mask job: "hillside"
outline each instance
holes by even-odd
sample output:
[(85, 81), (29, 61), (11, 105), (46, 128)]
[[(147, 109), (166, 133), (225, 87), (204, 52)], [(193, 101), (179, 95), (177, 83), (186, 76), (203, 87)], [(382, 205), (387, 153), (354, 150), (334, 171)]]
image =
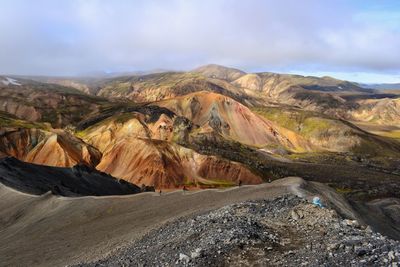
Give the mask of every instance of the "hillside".
[[(159, 102), (157, 104), (173, 111), (179, 115), (187, 118), (200, 127), (195, 131), (198, 133), (215, 133), (220, 134), (225, 137), (245, 144), (261, 147), (272, 144), (275, 145), (281, 145), (288, 148), (295, 148), (293, 144), (283, 135), (279, 131), (274, 124), (252, 113), (249, 108), (238, 102), (228, 97), (214, 93), (202, 92), (190, 94), (185, 96)], [(245, 129), (251, 129), (251, 131)]]
[(206, 90), (207, 91), (223, 94), (231, 97), (241, 102), (251, 98), (239, 89), (232, 86), (224, 80), (217, 79), (217, 80), (210, 79), (198, 73), (186, 72), (167, 72), (165, 73), (159, 73), (137, 76), (119, 77), (103, 81), (97, 94), (99, 96), (111, 98), (127, 98), (136, 102), (149, 102), (172, 98), (194, 92)]
[[(322, 153), (321, 159), (327, 157), (336, 157), (329, 152), (344, 157), (368, 159), (377, 159), (388, 166), (393, 166), (392, 159), (399, 155), (399, 144), (389, 137), (396, 133), (382, 133), (382, 137), (375, 136), (349, 122), (388, 125), (400, 119), (395, 96), (388, 97), (359, 87), (356, 84), (327, 77), (322, 78), (270, 73), (246, 73), (239, 70), (216, 65), (208, 65), (189, 72), (168, 72), (98, 79), (78, 79), (72, 80), (40, 77), (40, 81), (18, 78), (3, 84), (3, 95), (11, 96), (14, 102), (4, 99), (3, 108), (13, 114), (13, 119), (3, 117), (3, 155), (15, 156), (24, 161), (53, 166), (71, 166), (82, 163), (135, 183), (170, 188), (186, 186), (201, 187), (226, 186), (240, 182), (257, 183), (275, 176), (275, 169), (253, 154), (256, 150), (276, 160), (288, 160), (306, 157), (310, 154)], [(19, 103), (15, 110), (10, 108), (15, 101)], [(55, 85), (50, 82), (62, 83), (66, 86)]]
[(309, 141), (314, 146), (314, 151), (349, 152), (365, 156), (370, 155), (370, 156), (395, 157), (400, 153), (400, 143), (385, 137), (379, 137), (369, 133), (346, 121), (325, 115), (310, 111), (306, 111), (297, 108), (279, 107), (261, 107), (253, 108), (254, 112), (274, 122), (282, 127), (289, 129), (296, 133), (304, 139)]
[(238, 69), (232, 68), (227, 67), (215, 64), (210, 64), (208, 65), (202, 66), (192, 70), (192, 72), (197, 73), (199, 73), (206, 77), (211, 78), (226, 80), (226, 81), (231, 82), (238, 79), (247, 73)]
[(216, 157), (201, 155), (192, 150), (176, 144), (174, 140), (186, 137), (191, 132), (184, 127), (190, 127), (192, 122), (186, 121), (167, 109), (159, 108), (158, 114), (153, 110), (151, 118), (146, 116), (144, 107), (136, 111), (115, 115), (99, 121), (79, 132), (78, 135), (89, 144), (99, 149), (103, 154), (102, 160), (97, 167), (98, 169), (131, 182), (138, 184), (152, 185), (158, 187), (173, 188), (185, 186), (190, 187), (203, 187), (228, 186), (235, 185), (239, 180), (245, 184), (253, 184), (262, 182), (261, 178), (254, 174), (241, 164)]
[(59, 129), (53, 129), (47, 124), (36, 123), (24, 121), (16, 118), (13, 115), (2, 112), (0, 115), (0, 153), (1, 157), (8, 156), (16, 157), (20, 160), (28, 162), (50, 166), (71, 167), (77, 164), (83, 164), (94, 167), (98, 164), (101, 158), (101, 154), (98, 150), (91, 146), (86, 144), (81, 140), (69, 132)]
[[(236, 184), (239, 180), (244, 183), (258, 183), (271, 176), (267, 172), (260, 176), (260, 172), (264, 167), (246, 161), (247, 151), (239, 147), (243, 145), (272, 154), (290, 154), (323, 152), (348, 153), (366, 158), (383, 157), (396, 157), (399, 153), (399, 145), (388, 139), (376, 137), (346, 122), (316, 113), (281, 107), (249, 108), (227, 96), (205, 91), (201, 91), (145, 105), (121, 104), (116, 103), (78, 119), (76, 138), (67, 131), (52, 129), (46, 124), (23, 121), (9, 115), (3, 117), (3, 124), (2, 151), (3, 155), (14, 156), (24, 161), (52, 166), (62, 166), (69, 167), (79, 163), (83, 163), (134, 183), (169, 188), (187, 186), (192, 187), (205, 187), (226, 186)], [(231, 149), (239, 149), (240, 156), (231, 157), (217, 148), (225, 144), (230, 142)], [(203, 149), (207, 142), (214, 144), (215, 148)]]
[[(183, 253), (189, 257), (198, 249), (199, 257), (194, 254), (191, 263), (203, 266), (204, 261), (235, 263), (265, 261), (269, 259), (282, 263), (287, 261), (306, 260), (302, 255), (307, 255), (308, 259), (320, 260), (329, 257), (329, 252), (339, 256), (327, 258), (333, 261), (341, 258), (346, 263), (353, 260), (367, 260), (376, 255), (397, 249), (398, 243), (364, 226), (359, 214), (341, 196), (328, 187), (319, 183), (307, 182), (300, 178), (292, 177), (257, 186), (245, 186), (224, 190), (205, 190), (195, 193), (180, 191), (160, 194), (150, 193), (121, 196), (66, 198), (48, 195), (34, 196), (20, 193), (0, 184), (0, 214), (6, 223), (0, 225), (0, 254), (5, 265), (38, 265), (43, 266), (88, 265), (93, 266), (126, 265), (130, 262), (136, 265), (145, 263), (153, 265), (174, 264), (180, 258), (179, 254)], [(327, 208), (322, 209), (308, 203), (315, 194), (321, 195)], [(20, 253), (18, 258), (14, 256), (16, 251), (28, 251), (32, 253)], [(357, 256), (360, 248), (366, 249), (367, 253)], [(149, 251), (163, 252), (150, 256)], [(380, 261), (389, 257), (386, 255), (378, 257)], [(254, 257), (254, 253), (263, 253), (261, 257)], [(44, 253), (47, 257), (36, 257)]]
[(381, 84), (361, 84), (362, 87), (371, 89), (382, 90), (400, 90), (400, 83), (383, 83)]
[(37, 195), (42, 195), (50, 191), (53, 195), (68, 196), (86, 196), (109, 195), (122, 195), (133, 194), (141, 192), (140, 188), (132, 184), (122, 181), (120, 181), (113, 177), (97, 171), (95, 169), (82, 165), (77, 165), (71, 168), (60, 168), (37, 165), (23, 162), (11, 157), (0, 159), (0, 183), (6, 186), (22, 192)]
[[(204, 266), (208, 265), (219, 266), (272, 266), (325, 265), (335, 266), (339, 264), (347, 265), (368, 263), (368, 265), (384, 265), (389, 262), (396, 263), (398, 258), (395, 253), (400, 250), (400, 242), (388, 239), (360, 225), (357, 220), (344, 219), (332, 209), (320, 209), (302, 199), (291, 196), (284, 196), (270, 200), (249, 201), (226, 206), (217, 210), (175, 221), (150, 232), (141, 239), (99, 261), (83, 264), (78, 266), (141, 265), (173, 265)], [(170, 235), (174, 237), (171, 243)], [(386, 259), (385, 254), (391, 255)]]
[(62, 127), (76, 123), (89, 114), (97, 111), (104, 106), (110, 105), (108, 100), (88, 95), (74, 88), (52, 84), (38, 82), (31, 80), (17, 79), (18, 84), (11, 84), (0, 83), (0, 110), (7, 112), (14, 115), (18, 118), (34, 122), (48, 122), (54, 127)]
[[(76, 88), (89, 94), (112, 99), (129, 99), (135, 102), (148, 102), (165, 100), (204, 90), (228, 96), (247, 106), (260, 106), (275, 104), (288, 105), (322, 113), (342, 119), (376, 123), (370, 118), (374, 112), (369, 110), (369, 101), (375, 100), (381, 104), (384, 98), (394, 99), (398, 98), (398, 94), (383, 92), (364, 88), (358, 84), (329, 77), (319, 77), (272, 73), (268, 72), (252, 73), (246, 73), (240, 70), (213, 64), (203, 66), (188, 72), (164, 72), (148, 74), (140, 74), (119, 77), (91, 79), (48, 79), (47, 82), (52, 82)], [(389, 110), (387, 112), (398, 121), (399, 115)], [(377, 123), (386, 123), (383, 121), (377, 120)], [(47, 80), (41, 77), (42, 82)], [(363, 116), (358, 115), (363, 112)]]
[(357, 110), (351, 112), (351, 115), (354, 120), (359, 121), (374, 123), (380, 125), (400, 125), (400, 98), (393, 98), (371, 99), (357, 101), (360, 106)]
[[(180, 188), (184, 186), (188, 188), (194, 187), (196, 188), (219, 187), (234, 186), (240, 181), (244, 184), (258, 184), (262, 182), (261, 178), (254, 174), (241, 164), (215, 157), (201, 155), (189, 149), (162, 141), (142, 139), (133, 139), (129, 140), (117, 140), (117, 143), (111, 148), (105, 151), (102, 160), (97, 167), (100, 170), (133, 183), (155, 186), (157, 188)], [(134, 155), (130, 151), (135, 151)]]

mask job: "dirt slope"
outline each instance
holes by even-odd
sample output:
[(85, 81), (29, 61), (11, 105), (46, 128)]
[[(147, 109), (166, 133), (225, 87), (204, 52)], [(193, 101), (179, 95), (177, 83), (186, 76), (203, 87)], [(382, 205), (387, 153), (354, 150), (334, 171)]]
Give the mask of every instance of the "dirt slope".
[(244, 184), (257, 184), (262, 182), (261, 178), (251, 172), (241, 164), (222, 159), (212, 156), (207, 156), (201, 155), (191, 150), (172, 143), (156, 140), (132, 138), (130, 139), (121, 139), (114, 145), (104, 152), (102, 160), (96, 168), (100, 170), (136, 184), (142, 184), (154, 186), (157, 188), (174, 188), (185, 187), (231, 186), (236, 184), (240, 181)]
[[(58, 198), (50, 195), (38, 196), (25, 195), (11, 190), (4, 186), (0, 186), (0, 216), (5, 223), (0, 225), (0, 245), (1, 265), (20, 265), (63, 266), (81, 261), (93, 260), (106, 255), (111, 251), (141, 237), (148, 231), (170, 220), (191, 214), (195, 214), (221, 207), (228, 204), (257, 199), (267, 199), (291, 192), (303, 184), (302, 180), (294, 179), (287, 179), (257, 186), (246, 186), (224, 191), (207, 190), (196, 193), (190, 193), (183, 195), (180, 191), (159, 196), (153, 193), (145, 193), (132, 196), (115, 197)], [(41, 258), (36, 255), (46, 255)]]

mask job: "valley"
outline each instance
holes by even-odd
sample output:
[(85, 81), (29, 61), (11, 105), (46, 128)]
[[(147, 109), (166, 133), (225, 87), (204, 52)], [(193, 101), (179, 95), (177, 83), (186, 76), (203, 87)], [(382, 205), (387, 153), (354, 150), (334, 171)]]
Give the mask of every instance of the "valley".
[[(2, 265), (16, 265), (14, 252), (21, 248), (30, 252), (17, 261), (26, 265), (56, 266), (86, 263), (101, 259), (118, 248), (126, 246), (168, 222), (187, 216), (194, 216), (243, 201), (274, 199), (290, 193), (309, 200), (317, 193), (344, 218), (350, 217), (393, 239), (400, 239), (397, 216), (400, 187), (400, 95), (363, 88), (358, 84), (327, 77), (320, 78), (278, 73), (250, 73), (218, 65), (207, 65), (187, 72), (163, 72), (99, 78), (6, 76), (0, 84), (0, 171), (2, 216), (0, 253), (5, 256)], [(48, 249), (47, 258), (38, 259), (34, 256)], [(62, 218), (68, 218), (64, 223), (56, 223)], [(58, 249), (64, 245), (63, 253)]]
[[(374, 177), (373, 172), (381, 172), (380, 176), (399, 174), (400, 145), (396, 123), (400, 120), (397, 95), (383, 95), (375, 89), (364, 89), (358, 84), (326, 77), (321, 78), (272, 73), (250, 73), (218, 65), (208, 65), (186, 72), (170, 72), (107, 78), (80, 78), (12, 77), (14, 83), (2, 83), (2, 102), (0, 151), (3, 157), (10, 156), (26, 162), (49, 166), (66, 167), (83, 164), (140, 186), (149, 186), (158, 189), (175, 189), (186, 187), (193, 189), (234, 185), (240, 183), (255, 184), (292, 175), (320, 181), (334, 180), (339, 184), (360, 179), (345, 169), (359, 168), (364, 177)], [(307, 164), (333, 166), (334, 172), (328, 171), (329, 175), (317, 173), (309, 174)]]

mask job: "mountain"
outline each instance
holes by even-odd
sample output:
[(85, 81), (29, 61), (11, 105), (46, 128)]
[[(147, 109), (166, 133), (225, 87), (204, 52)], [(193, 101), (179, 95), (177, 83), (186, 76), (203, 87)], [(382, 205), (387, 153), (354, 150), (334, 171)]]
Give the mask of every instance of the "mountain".
[(244, 184), (258, 184), (262, 182), (262, 178), (254, 174), (241, 164), (216, 157), (202, 155), (181, 146), (158, 140), (140, 139), (136, 139), (120, 140), (110, 149), (104, 152), (104, 156), (97, 168), (102, 171), (109, 173), (133, 183), (149, 185), (153, 185), (157, 188), (179, 188), (184, 186), (202, 188), (232, 186), (238, 184), (240, 180)]
[[(228, 139), (231, 139), (249, 145), (260, 147), (271, 145), (276, 145), (295, 149), (295, 145), (291, 143), (287, 137), (280, 133), (278, 127), (269, 121), (262, 118), (252, 113), (250, 109), (244, 105), (226, 96), (202, 91), (171, 99), (158, 102), (157, 105), (168, 108), (179, 115), (187, 118), (200, 127), (195, 131), (198, 133), (214, 133), (219, 134)], [(251, 131), (247, 130), (251, 128)]]
[(384, 83), (380, 84), (361, 84), (359, 85), (365, 88), (380, 90), (400, 90), (400, 83)]
[[(6, 143), (16, 144), (17, 149), (3, 149), (3, 154), (15, 156), (22, 160), (46, 165), (70, 167), (80, 162), (134, 183), (170, 188), (186, 186), (202, 187), (234, 184), (240, 182), (254, 184), (268, 178), (269, 174), (259, 174), (263, 168), (246, 160), (247, 152), (242, 153), (241, 146), (273, 155), (287, 155), (299, 153), (348, 153), (370, 157), (398, 155), (398, 143), (384, 137), (376, 137), (350, 123), (345, 119), (357, 119), (365, 121), (377, 120), (381, 123), (388, 123), (397, 119), (396, 99), (390, 99), (383, 105), (383, 98), (369, 99), (374, 92), (366, 91), (355, 84), (326, 77), (322, 78), (270, 73), (259, 73), (247, 74), (238, 70), (216, 65), (208, 65), (191, 72), (171, 72), (112, 78), (96, 81), (100, 98), (69, 88), (62, 90), (54, 89), (52, 84), (33, 82), (42, 85), (47, 94), (56, 92), (62, 98), (68, 98), (70, 93), (89, 98), (94, 104), (94, 108), (70, 122), (71, 128), (64, 129), (40, 128), (13, 130), (13, 134), (7, 132)], [(24, 134), (37, 143), (25, 141), (27, 149), (20, 155), (12, 151), (22, 151), (16, 140), (26, 140), (22, 137), (13, 137)], [(232, 157), (220, 146), (227, 146), (239, 151), (238, 156)], [(380, 114), (376, 120), (365, 114)], [(141, 103), (125, 102), (127, 98)], [(59, 103), (54, 103), (55, 110), (59, 109)], [(18, 86), (26, 86), (21, 79)]]
[(91, 146), (86, 144), (81, 140), (69, 132), (59, 129), (56, 130), (51, 128), (46, 124), (32, 123), (26, 121), (20, 120), (9, 114), (2, 112), (0, 115), (0, 156), (13, 156), (23, 161), (50, 166), (71, 167), (77, 164), (83, 164), (94, 167), (98, 164), (101, 158), (101, 154), (98, 150)]
[(215, 64), (210, 64), (208, 65), (202, 66), (193, 70), (192, 71), (192, 72), (197, 73), (199, 73), (206, 77), (211, 78), (226, 80), (226, 81), (231, 82), (237, 79), (246, 74), (245, 72), (238, 69), (232, 68), (227, 67)]
[[(140, 74), (118, 77), (91, 79), (84, 79), (58, 80), (59, 84), (75, 87), (89, 94), (104, 98), (121, 101), (128, 99), (134, 102), (146, 103), (174, 98), (180, 96), (201, 91), (206, 91), (225, 95), (249, 107), (261, 106), (288, 105), (333, 116), (339, 119), (386, 124), (385, 120), (381, 121), (373, 121), (369, 112), (370, 104), (367, 100), (390, 98), (388, 99), (398, 99), (400, 95), (392, 91), (379, 91), (364, 88), (359, 84), (328, 77), (319, 77), (272, 73), (268, 72), (249, 73), (236, 69), (212, 64), (203, 66), (188, 72), (167, 72), (147, 74)], [(395, 118), (400, 119), (397, 114), (389, 110), (384, 112)], [(366, 114), (360, 117), (359, 113)], [(46, 81), (42, 77), (41, 81)]]
[(233, 81), (234, 84), (240, 87), (263, 92), (270, 97), (274, 97), (291, 88), (296, 86), (306, 90), (326, 92), (333, 92), (348, 91), (363, 92), (366, 90), (353, 83), (332, 78), (327, 76), (322, 78), (310, 76), (271, 73), (265, 72), (267, 73), (256, 73), (244, 75), (238, 79)]
[(48, 122), (54, 127), (63, 127), (77, 122), (89, 114), (97, 111), (103, 107), (111, 105), (108, 100), (93, 96), (88, 95), (74, 88), (52, 84), (37, 82), (32, 80), (20, 79), (15, 79), (15, 84), (11, 84), (0, 83), (0, 110), (10, 113), (21, 119), (36, 122)]
[(368, 133), (348, 122), (321, 114), (294, 108), (273, 107), (255, 108), (250, 109), (242, 104), (226, 96), (205, 91), (202, 91), (153, 103), (125, 113), (113, 115), (84, 128), (78, 134), (84, 141), (99, 149), (103, 154), (102, 160), (97, 167), (98, 169), (137, 184), (142, 184), (171, 188), (185, 186), (205, 187), (214, 185), (233, 184), (240, 182), (252, 184), (275, 176), (267, 171), (269, 163), (260, 163), (261, 153), (253, 157), (255, 151), (271, 154), (322, 153), (346, 153), (363, 157), (397, 157), (400, 153), (400, 144), (393, 140)]
[(188, 72), (166, 72), (147, 74), (137, 74), (119, 77), (69, 79), (65, 78), (2, 77), (3, 109), (9, 112), (1, 117), (0, 151), (2, 156), (13, 156), (23, 161), (52, 166), (71, 167), (77, 164), (84, 164), (133, 183), (172, 189), (185, 186), (196, 188), (229, 186), (237, 183), (254, 184), (290, 173), (279, 165), (311, 157), (318, 162), (333, 158), (342, 160), (351, 159), (373, 160), (396, 171), (394, 159), (400, 154), (399, 142), (393, 136), (395, 132), (376, 134), (383, 132), (375, 129), (371, 134), (363, 124), (386, 127), (400, 120), (397, 96), (362, 88), (357, 84), (328, 77), (321, 78), (287, 74), (267, 73), (246, 73), (240, 70), (217, 65), (207, 65)]
[(365, 131), (353, 124), (344, 120), (339, 119), (315, 112), (302, 110), (302, 109), (291, 107), (260, 107), (252, 109), (255, 113), (272, 121), (284, 128), (291, 130), (305, 140), (309, 142), (315, 152), (327, 151), (341, 153), (352, 153), (365, 156), (369, 154), (373, 156), (392, 156), (396, 157), (400, 152), (400, 143), (384, 137), (380, 137)]
[[(269, 103), (284, 105), (288, 105), (308, 110), (322, 113), (341, 118), (349, 119), (348, 111), (357, 110), (360, 105), (357, 101), (358, 98), (366, 98), (373, 97), (374, 92), (360, 87), (353, 83), (328, 77), (317, 78), (317, 77), (285, 74), (269, 73), (256, 73), (244, 75), (240, 79), (231, 82), (236, 86), (246, 91), (255, 93), (257, 97)], [(353, 98), (348, 97), (353, 95)]]
[(229, 96), (239, 101), (245, 101), (251, 99), (245, 93), (224, 80), (216, 79), (210, 79), (198, 73), (190, 72), (167, 72), (165, 73), (159, 73), (140, 76), (119, 77), (103, 81), (97, 94), (98, 96), (116, 99), (129, 99), (136, 102), (149, 102), (172, 98), (194, 92), (205, 90), (222, 94)]
[(68, 81), (63, 79), (62, 84), (73, 86), (91, 94), (105, 98), (123, 100), (129, 99), (135, 102), (151, 102), (169, 99), (200, 91), (206, 91), (225, 95), (247, 106), (288, 105), (322, 113), (341, 119), (350, 120), (361, 120), (369, 123), (368, 116), (360, 116), (356, 115), (367, 110), (369, 104), (364, 101), (369, 99), (398, 98), (399, 94), (385, 93), (363, 88), (358, 84), (329, 77), (319, 77), (272, 73), (267, 72), (259, 73), (246, 73), (240, 70), (212, 64), (187, 72), (168, 72), (140, 75), (142, 74), (93, 80), (74, 80)]
[(361, 100), (358, 102), (360, 106), (359, 108), (351, 113), (352, 116), (355, 120), (364, 121), (375, 123), (379, 125), (400, 125), (400, 97), (396, 98), (371, 99)]
[[(187, 119), (178, 115), (166, 108), (159, 108), (148, 106), (147, 110), (143, 107), (133, 112), (118, 114), (98, 121), (77, 133), (84, 141), (98, 148), (103, 154), (102, 159), (97, 168), (112, 175), (137, 184), (153, 185), (157, 187), (172, 188), (185, 186), (190, 187), (208, 187), (234, 185), (240, 181), (246, 184), (262, 183), (262, 179), (253, 173), (241, 164), (217, 157), (201, 155), (190, 149), (181, 146), (173, 141), (188, 136), (193, 123)], [(152, 110), (152, 117), (145, 116), (148, 110)]]
[(133, 194), (141, 192), (140, 188), (134, 185), (124, 181), (118, 180), (111, 176), (88, 167), (84, 165), (77, 165), (71, 168), (59, 168), (25, 163), (11, 157), (0, 159), (0, 183), (19, 191), (31, 194), (40, 195), (50, 191), (52, 194), (64, 196), (86, 196), (109, 195), (120, 195)]

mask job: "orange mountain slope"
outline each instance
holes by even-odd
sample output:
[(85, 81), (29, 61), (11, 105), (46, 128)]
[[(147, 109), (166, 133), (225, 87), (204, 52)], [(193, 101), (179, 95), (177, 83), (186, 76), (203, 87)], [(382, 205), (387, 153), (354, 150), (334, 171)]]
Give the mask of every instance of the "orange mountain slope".
[(226, 96), (214, 93), (206, 92), (197, 92), (183, 96), (158, 102), (157, 105), (168, 108), (176, 113), (189, 119), (199, 126), (198, 132), (202, 133), (213, 132), (218, 133), (227, 138), (249, 145), (260, 147), (276, 145), (294, 150), (299, 149), (300, 142), (304, 149), (308, 147), (307, 142), (298, 137), (293, 133), (278, 126), (274, 123), (255, 114), (249, 108), (238, 102)]

